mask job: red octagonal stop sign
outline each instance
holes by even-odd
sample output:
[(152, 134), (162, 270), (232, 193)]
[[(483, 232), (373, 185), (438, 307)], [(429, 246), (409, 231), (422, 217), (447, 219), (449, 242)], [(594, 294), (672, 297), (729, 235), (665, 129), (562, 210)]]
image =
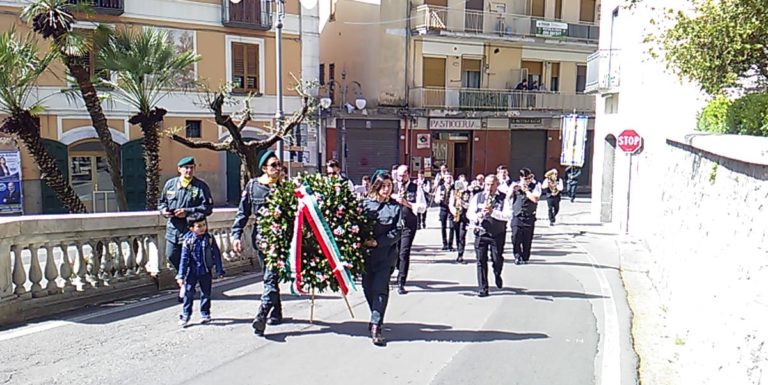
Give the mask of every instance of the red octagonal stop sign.
[(634, 153), (639, 150), (642, 144), (642, 137), (633, 130), (625, 130), (621, 132), (617, 138), (617, 144), (620, 149), (625, 152), (630, 154)]

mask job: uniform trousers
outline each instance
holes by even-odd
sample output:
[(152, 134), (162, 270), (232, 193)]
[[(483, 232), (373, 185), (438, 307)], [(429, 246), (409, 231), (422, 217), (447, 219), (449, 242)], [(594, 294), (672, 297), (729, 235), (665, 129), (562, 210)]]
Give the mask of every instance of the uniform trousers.
[(495, 275), (499, 276), (502, 272), (504, 261), (502, 253), (503, 246), (506, 233), (504, 232), (494, 236), (486, 232), (482, 232), (475, 230), (475, 250), (477, 261), (477, 274), (478, 286), (480, 291), (488, 291), (488, 263), (489, 251), (492, 262), (493, 271)]
[(513, 254), (516, 261), (521, 261), (528, 262), (531, 254), (532, 241), (533, 239), (535, 219), (521, 220), (517, 218), (513, 218), (512, 225), (512, 238)]
[(263, 292), (261, 298), (261, 303), (259, 313), (265, 317), (271, 309), (273, 316), (282, 316), (282, 310), (280, 297), (278, 273), (273, 269), (271, 269), (266, 266), (264, 254), (261, 251), (257, 250), (258, 257), (263, 270)]
[(170, 240), (166, 240), (166, 256), (176, 271), (178, 271), (181, 257), (182, 246), (181, 241), (177, 243)]
[(557, 214), (559, 213), (560, 205), (561, 198), (559, 194), (557, 195), (548, 197), (547, 200), (548, 210), (548, 214), (550, 223), (555, 223)]
[(453, 222), (452, 231), (454, 232), (458, 254), (459, 257), (463, 256), (465, 250), (466, 236), (468, 222), (465, 218), (458, 222)]
[(453, 224), (452, 216), (448, 208), (444, 206), (440, 206), (440, 212), (439, 216), (441, 227), (441, 232), (442, 242), (444, 247), (453, 247), (454, 233), (452, 228)]
[(417, 229), (416, 223), (406, 223), (406, 226), (402, 229), (402, 233), (399, 246), (398, 269), (398, 274), (397, 281), (399, 286), (404, 286), (406, 282), (410, 264), (410, 256), (413, 243)]

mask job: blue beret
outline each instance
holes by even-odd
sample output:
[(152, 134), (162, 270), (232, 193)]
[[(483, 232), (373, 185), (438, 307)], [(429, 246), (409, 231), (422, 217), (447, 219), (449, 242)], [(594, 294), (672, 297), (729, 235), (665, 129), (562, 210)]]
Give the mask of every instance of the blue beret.
[(277, 155), (272, 150), (268, 150), (261, 156), (258, 165), (259, 169), (260, 169), (264, 166), (265, 166), (268, 160), (273, 157), (277, 158)]
[(182, 167), (188, 165), (194, 165), (195, 163), (195, 161), (193, 157), (192, 156), (189, 156), (182, 158), (178, 161), (177, 165), (178, 167)]

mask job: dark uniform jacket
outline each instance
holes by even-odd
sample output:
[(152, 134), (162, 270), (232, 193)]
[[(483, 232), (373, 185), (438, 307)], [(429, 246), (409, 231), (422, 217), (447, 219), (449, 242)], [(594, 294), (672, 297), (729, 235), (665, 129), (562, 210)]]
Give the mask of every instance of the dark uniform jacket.
[[(268, 185), (263, 184), (256, 178), (252, 178), (246, 185), (242, 195), (237, 214), (232, 227), (232, 235), (235, 240), (241, 240), (242, 235), (245, 228), (251, 215), (258, 215), (259, 210), (265, 205), (272, 188)], [(254, 248), (258, 249), (256, 241), (258, 233), (258, 226), (254, 226), (251, 236), (252, 243)]]
[[(174, 177), (167, 181), (160, 196), (158, 204), (158, 209), (162, 214), (166, 209), (172, 212), (177, 209), (183, 208), (187, 214), (196, 213), (202, 213), (206, 216), (211, 215), (213, 208), (213, 201), (208, 185), (200, 179), (193, 177), (192, 181), (186, 189), (182, 187), (180, 181), (180, 177)], [(183, 236), (188, 230), (186, 218), (170, 217), (167, 223), (166, 239), (174, 243), (180, 243)]]
[(398, 224), (401, 214), (401, 206), (393, 200), (385, 202), (381, 202), (371, 199), (365, 199), (363, 203), (363, 209), (366, 216), (374, 222), (373, 235), (377, 243), (375, 248), (370, 249), (366, 262), (367, 269), (388, 269), (394, 267), (396, 261), (398, 256), (398, 247), (401, 236), (402, 229)]

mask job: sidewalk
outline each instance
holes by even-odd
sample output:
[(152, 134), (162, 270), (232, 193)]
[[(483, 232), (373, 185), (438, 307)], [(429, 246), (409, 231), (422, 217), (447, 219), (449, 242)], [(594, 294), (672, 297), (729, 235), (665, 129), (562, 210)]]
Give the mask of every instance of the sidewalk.
[[(667, 312), (648, 274), (649, 270), (650, 252), (641, 240), (623, 234), (616, 227), (592, 221), (589, 210), (589, 200), (582, 198), (573, 204), (563, 201), (560, 215), (563, 227), (579, 235), (590, 234), (598, 235), (602, 242), (614, 244), (619, 257), (621, 279), (627, 294), (627, 298), (631, 311), (631, 333), (633, 348), (638, 357), (638, 375), (640, 384), (667, 385), (681, 384), (676, 367), (682, 342), (667, 333), (668, 327)], [(540, 206), (539, 217), (546, 218), (546, 211), (542, 211)]]

